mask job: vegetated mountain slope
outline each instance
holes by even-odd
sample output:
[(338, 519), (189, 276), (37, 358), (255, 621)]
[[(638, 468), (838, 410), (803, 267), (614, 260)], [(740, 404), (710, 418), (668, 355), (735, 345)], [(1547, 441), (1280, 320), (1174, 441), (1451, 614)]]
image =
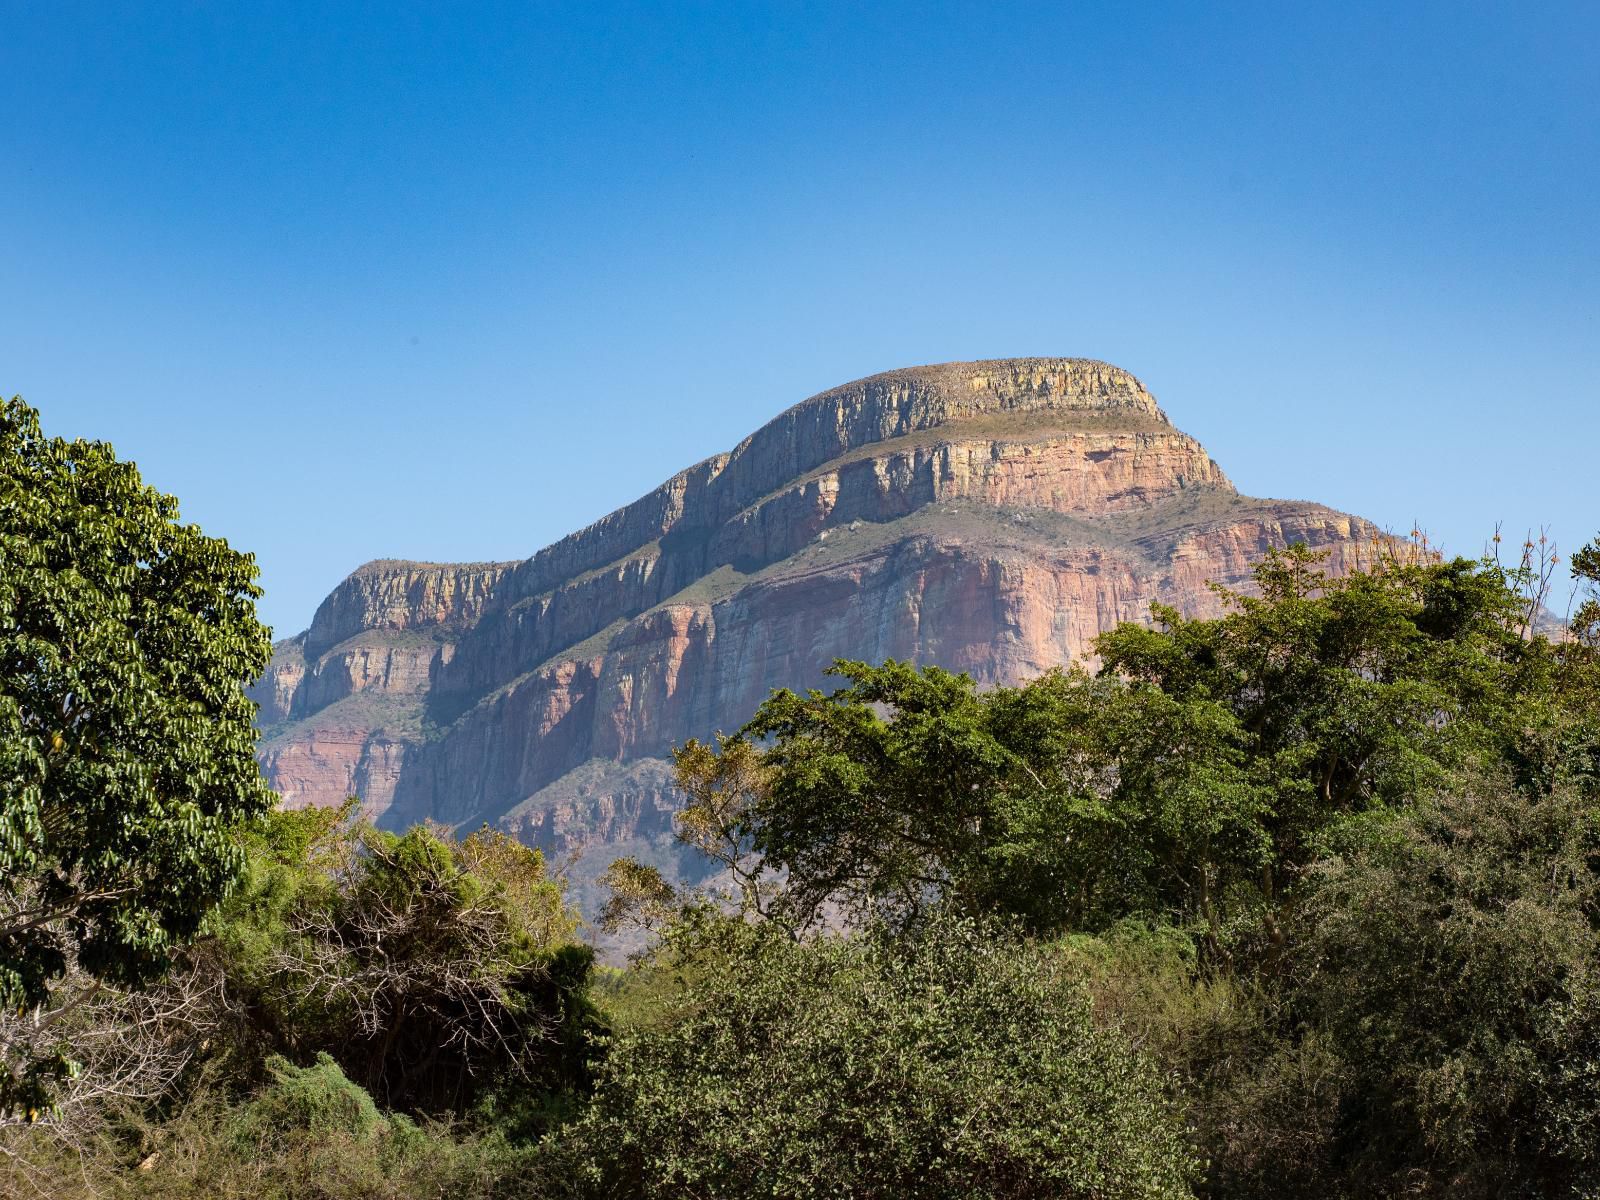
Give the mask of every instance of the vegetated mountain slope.
[(281, 644), (258, 687), (264, 773), (289, 805), (334, 804), (353, 792), (380, 822), (494, 823), (560, 855), (590, 846), (602, 867), (616, 852), (660, 851), (674, 804), (665, 754), (683, 739), (736, 729), (773, 687), (816, 687), (833, 658), (904, 659), (967, 671), (984, 683), (1015, 683), (1080, 656), (1096, 634), (1123, 620), (1145, 620), (1153, 600), (1199, 616), (1221, 608), (1207, 581), (1240, 587), (1267, 548), (1302, 541), (1329, 552), (1333, 570), (1349, 568), (1380, 534), (1370, 522), (1311, 503), (1244, 498), (1196, 441), (1178, 430), (1133, 375), (1104, 363), (1079, 359), (1018, 359), (922, 367), (886, 373), (817, 395), (785, 411), (733, 450), (685, 470), (642, 498), (519, 563), (453, 565), (382, 561), (359, 568), (325, 600), (308, 631)]

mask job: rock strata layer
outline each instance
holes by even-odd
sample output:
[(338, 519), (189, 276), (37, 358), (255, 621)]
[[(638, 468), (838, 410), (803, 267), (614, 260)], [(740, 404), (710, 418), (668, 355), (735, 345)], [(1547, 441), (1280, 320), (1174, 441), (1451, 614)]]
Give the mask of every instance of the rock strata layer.
[(1381, 533), (1370, 522), (1311, 503), (1242, 497), (1199, 443), (1178, 430), (1132, 374), (1083, 359), (1013, 359), (889, 371), (796, 404), (736, 447), (682, 472), (642, 498), (518, 563), (448, 565), (384, 561), (360, 567), (326, 599), (306, 633), (281, 643), (254, 694), (261, 707), (263, 772), (289, 805), (333, 804), (354, 793), (381, 824), (491, 822), (560, 856), (586, 851), (602, 865), (619, 848), (663, 854), (675, 801), (663, 758), (677, 742), (739, 727), (771, 688), (819, 686), (832, 659), (902, 659), (965, 670), (985, 684), (1014, 683), (1082, 656), (1096, 634), (1123, 620), (1145, 620), (1155, 600), (1196, 616), (1220, 611), (1209, 582), (1242, 588), (1265, 551), (1299, 541), (1328, 552), (1331, 569), (1347, 570)]

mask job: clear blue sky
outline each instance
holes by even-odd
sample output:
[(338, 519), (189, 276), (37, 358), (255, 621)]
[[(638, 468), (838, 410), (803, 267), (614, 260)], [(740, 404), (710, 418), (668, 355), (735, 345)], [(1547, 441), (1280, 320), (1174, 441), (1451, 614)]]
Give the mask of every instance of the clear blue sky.
[(1051, 353), (1104, 358), (1134, 371), (1250, 494), (1313, 498), (1406, 530), (1418, 520), (1450, 548), (1476, 554), (1494, 523), (1550, 525), (1568, 550), (1600, 530), (1600, 3), (928, 4), (195, 4), (0, 0), (0, 392), (24, 394), (55, 433), (108, 439), (207, 529), (258, 555), (277, 633), (298, 631), (331, 585), (364, 560), (521, 558), (743, 436), (786, 405), (833, 384), (898, 365)]

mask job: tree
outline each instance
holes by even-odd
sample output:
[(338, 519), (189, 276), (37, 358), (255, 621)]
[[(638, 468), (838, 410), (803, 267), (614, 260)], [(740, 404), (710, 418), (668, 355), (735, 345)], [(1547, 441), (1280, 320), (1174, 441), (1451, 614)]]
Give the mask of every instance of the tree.
[(176, 500), (143, 484), (135, 464), (119, 461), (108, 444), (44, 437), (36, 412), (15, 398), (0, 407), (0, 1007), (11, 1021), (0, 1034), (0, 1110), (39, 1111), (47, 1103), (49, 1082), (72, 1068), (61, 1054), (29, 1054), (35, 1030), (50, 1023), (53, 984), (73, 968), (100, 982), (134, 987), (161, 974), (174, 947), (194, 935), (208, 911), (229, 892), (244, 861), (231, 831), (267, 810), (272, 798), (255, 763), (254, 708), (242, 688), (261, 674), (270, 653), (270, 632), (256, 620), (254, 559), (180, 521)]
[(553, 1139), (552, 1154), (582, 1195), (661, 1200), (774, 1196), (918, 1197), (999, 1200), (1052, 1197), (1109, 1200), (1187, 1196), (1194, 1166), (1161, 1077), (1119, 1032), (1095, 1024), (1088, 995), (1062, 955), (968, 921), (934, 913), (908, 931), (879, 927), (853, 935), (794, 940), (774, 922), (752, 924), (699, 909), (669, 939), (670, 957), (689, 980), (668, 1010), (612, 1040), (590, 1109)]
[(1592, 651), (1600, 646), (1600, 538), (1586, 544), (1571, 560), (1571, 574), (1576, 586), (1580, 589), (1582, 598), (1572, 616), (1571, 625), (1575, 640), (1587, 650)]
[(1098, 900), (1071, 885), (1078, 866), (1088, 869), (1097, 826), (1105, 824), (1109, 760), (1096, 710), (1115, 702), (1117, 689), (1076, 672), (1054, 672), (1021, 688), (979, 692), (971, 677), (889, 661), (880, 666), (841, 660), (829, 672), (849, 682), (831, 693), (776, 691), (735, 739), (724, 739), (715, 750), (692, 741), (677, 754), (678, 780), (691, 799), (680, 819), (680, 836), (729, 866), (746, 899), (758, 898), (760, 911), (802, 929), (830, 906), (841, 905), (855, 915), (908, 921), (931, 902), (947, 902), (973, 914), (1003, 910), (1036, 927), (1050, 927)]
[(238, 1010), (231, 1039), (250, 1061), (271, 1050), (301, 1062), (326, 1051), (386, 1108), (457, 1117), (498, 1091), (525, 1095), (533, 1107), (585, 1084), (585, 1039), (595, 1015), (585, 995), (594, 952), (572, 940), (577, 921), (564, 902), (561, 884), (546, 874), (542, 855), (486, 828), (462, 838), (423, 825), (395, 835), (358, 821), (353, 801), (342, 811), (275, 812), (252, 842), (249, 881), (217, 914), (214, 947)]
[[(1162, 894), (1173, 911), (1205, 920), (1214, 949), (1226, 942), (1218, 906), (1259, 913), (1246, 924), (1279, 942), (1282, 916), (1295, 883), (1322, 852), (1322, 838), (1335, 823), (1371, 809), (1400, 806), (1445, 778), (1449, 768), (1506, 754), (1519, 733), (1528, 703), (1548, 695), (1553, 661), (1549, 642), (1530, 634), (1523, 600), (1507, 573), (1492, 564), (1383, 558), (1371, 569), (1336, 578), (1323, 574), (1319, 556), (1300, 545), (1269, 554), (1254, 572), (1259, 596), (1224, 594), (1233, 611), (1218, 620), (1188, 620), (1170, 608), (1155, 606), (1156, 627), (1121, 626), (1097, 639), (1103, 672), (1127, 681), (1133, 706), (1150, 710), (1130, 727), (1136, 732), (1169, 721), (1212, 728), (1212, 749), (1201, 757), (1214, 765), (1198, 790), (1183, 797), (1174, 826), (1184, 837), (1166, 851)], [(1176, 775), (1165, 737), (1118, 749), (1121, 787), (1142, 787), (1152, 811), (1170, 808)], [(1216, 813), (1240, 814), (1249, 826), (1212, 846), (1196, 839)]]
[(1433, 1195), (1459, 1197), (1594, 1196), (1600, 1188), (1600, 806), (1592, 792), (1569, 781), (1533, 797), (1493, 777), (1458, 782), (1402, 814), (1377, 816), (1351, 828), (1339, 853), (1316, 866), (1308, 881), (1290, 984), (1299, 1023), (1335, 1050), (1344, 1087), (1326, 1154), (1330, 1196)]
[[(1494, 564), (1387, 558), (1368, 571), (1330, 579), (1315, 554), (1299, 546), (1269, 555), (1256, 571), (1257, 596), (1225, 594), (1232, 610), (1219, 619), (1193, 620), (1157, 605), (1154, 627), (1126, 624), (1099, 638), (1100, 674), (1059, 670), (1022, 686), (980, 692), (971, 679), (934, 668), (840, 662), (834, 669), (848, 684), (830, 693), (775, 691), (738, 736), (711, 748), (693, 742), (678, 754), (679, 781), (691, 798), (679, 832), (728, 866), (744, 894), (800, 929), (831, 904), (904, 921), (935, 899), (973, 913), (1008, 912), (1037, 932), (1102, 929), (1129, 916), (1174, 923), (1197, 933), (1213, 962), (1228, 962), (1242, 947), (1276, 955), (1296, 883), (1320, 854), (1330, 828), (1365, 811), (1403, 805), (1457, 765), (1512, 753), (1552, 693), (1558, 659), (1547, 640), (1529, 634), (1522, 597)], [(781, 904), (761, 890), (775, 879), (785, 884)]]

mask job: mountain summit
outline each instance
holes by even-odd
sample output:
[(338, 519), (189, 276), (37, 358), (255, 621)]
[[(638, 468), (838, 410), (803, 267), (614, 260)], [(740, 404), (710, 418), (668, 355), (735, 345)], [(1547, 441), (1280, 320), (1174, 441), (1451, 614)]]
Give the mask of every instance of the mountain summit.
[(1098, 633), (1123, 620), (1146, 620), (1152, 600), (1201, 616), (1220, 611), (1208, 580), (1239, 588), (1266, 550), (1298, 541), (1329, 551), (1333, 571), (1346, 569), (1379, 532), (1371, 523), (1312, 503), (1242, 497), (1198, 442), (1177, 429), (1135, 376), (1101, 361), (1031, 357), (894, 370), (830, 390), (789, 408), (733, 449), (683, 471), (643, 497), (520, 562), (459, 564), (376, 561), (358, 569), (321, 604), (308, 631), (281, 643), (257, 688), (263, 772), (288, 805), (333, 804), (354, 793), (382, 824), (490, 822), (557, 853), (602, 846), (601, 859), (663, 845), (674, 803), (665, 756), (676, 742), (739, 727), (772, 688), (817, 686), (832, 659), (903, 659), (966, 671), (985, 684), (1013, 683), (1074, 660)]

